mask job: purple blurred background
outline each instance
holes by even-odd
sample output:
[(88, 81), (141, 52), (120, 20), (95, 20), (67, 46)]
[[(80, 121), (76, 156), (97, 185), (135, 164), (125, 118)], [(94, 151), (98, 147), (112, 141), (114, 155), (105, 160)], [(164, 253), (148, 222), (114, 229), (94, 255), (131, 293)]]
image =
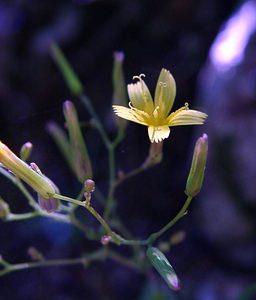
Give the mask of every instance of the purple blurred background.
[[(127, 83), (132, 82), (132, 76), (143, 73), (152, 92), (160, 70), (163, 66), (171, 71), (177, 81), (177, 95), (174, 109), (188, 101), (191, 107), (207, 112), (210, 118), (203, 127), (178, 127), (172, 130), (170, 137), (164, 144), (164, 163), (126, 182), (116, 193), (119, 198), (118, 211), (135, 236), (143, 238), (168, 222), (176, 213), (185, 199), (184, 189), (195, 139), (205, 131), (209, 136), (210, 146), (205, 185), (200, 195), (193, 201), (188, 215), (163, 237), (167, 238), (180, 229), (187, 231), (185, 241), (172, 249), (167, 255), (183, 282), (183, 289), (177, 293), (169, 291), (154, 272), (151, 280), (138, 273), (110, 261), (93, 263), (87, 270), (82, 267), (43, 268), (14, 273), (0, 279), (0, 300), (46, 299), (63, 300), (79, 299), (126, 300), (176, 300), (255, 300), (256, 268), (256, 158), (255, 153), (256, 121), (256, 1), (214, 0), (111, 1), (97, 0), (93, 1), (65, 0), (61, 1), (15, 0), (0, 2), (0, 139), (17, 153), (24, 142), (31, 141), (34, 145), (32, 160), (38, 163), (44, 172), (57, 183), (64, 195), (76, 195), (80, 187), (65, 165), (45, 128), (49, 119), (63, 124), (62, 104), (67, 98), (75, 102), (81, 119), (86, 120), (89, 116), (79, 101), (71, 95), (49, 54), (50, 41), (55, 40), (63, 50), (84, 84), (86, 93), (92, 100), (110, 135), (115, 134), (111, 108), (113, 51), (122, 50), (125, 54), (125, 71)], [(47, 258), (74, 257), (97, 248), (98, 244), (85, 240), (82, 234), (71, 227), (41, 218), (17, 223), (0, 223), (0, 254), (8, 261), (17, 263), (29, 260), (27, 249), (31, 246), (37, 247)], [(146, 128), (131, 123), (127, 129), (127, 136), (118, 149), (118, 168), (127, 171), (143, 162), (149, 147)], [(107, 163), (104, 146), (95, 131), (87, 130), (86, 139), (93, 164), (95, 181), (104, 192), (107, 187)], [(20, 194), (4, 179), (0, 176), (0, 194), (10, 205), (14, 212), (24, 212), (30, 209)], [(154, 295), (154, 283), (162, 293), (157, 299)]]

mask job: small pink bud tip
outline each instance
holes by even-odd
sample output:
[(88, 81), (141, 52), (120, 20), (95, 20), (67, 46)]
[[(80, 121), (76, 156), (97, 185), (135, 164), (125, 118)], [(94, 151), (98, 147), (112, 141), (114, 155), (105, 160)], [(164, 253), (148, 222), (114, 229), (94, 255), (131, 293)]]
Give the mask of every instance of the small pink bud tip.
[(112, 240), (111, 236), (105, 235), (103, 237), (102, 235), (101, 242), (103, 246), (104, 244), (104, 246), (108, 245), (111, 240)]
[(169, 283), (169, 284), (174, 291), (177, 291), (181, 289), (181, 285), (179, 280), (176, 275), (177, 274), (169, 274), (171, 275), (167, 275), (167, 280)]
[(124, 59), (124, 53), (120, 51), (116, 51), (115, 53), (114, 51), (114, 59), (117, 61), (122, 62)]
[(84, 187), (86, 192), (88, 193), (92, 193), (95, 189), (95, 182), (91, 179), (87, 179), (84, 183)]

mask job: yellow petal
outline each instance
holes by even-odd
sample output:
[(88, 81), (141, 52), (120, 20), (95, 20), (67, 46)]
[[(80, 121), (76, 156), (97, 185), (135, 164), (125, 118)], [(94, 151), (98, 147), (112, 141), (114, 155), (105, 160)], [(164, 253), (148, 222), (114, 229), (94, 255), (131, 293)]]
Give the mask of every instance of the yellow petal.
[(132, 104), (135, 108), (146, 112), (150, 114), (151, 113), (153, 112), (154, 108), (153, 100), (149, 90), (147, 86), (143, 80), (139, 76), (140, 80), (137, 83), (133, 84), (128, 84), (127, 89), (128, 87), (128, 94)]
[(184, 108), (181, 108), (168, 116), (167, 120), (169, 126), (189, 125), (200, 125), (204, 123), (206, 118), (207, 118), (207, 114), (204, 113), (196, 110), (192, 110)]
[(147, 124), (143, 118), (143, 112), (140, 113), (138, 110), (133, 109), (121, 106), (116, 105), (112, 105), (113, 109), (116, 115), (120, 117), (143, 125), (147, 125)]
[(168, 126), (149, 126), (148, 128), (148, 132), (149, 138), (152, 143), (155, 142), (157, 143), (162, 141), (164, 139), (168, 138), (170, 133), (170, 130)]
[(165, 69), (162, 69), (159, 76), (156, 87), (155, 92), (154, 101), (155, 107), (159, 106), (159, 114), (164, 117), (167, 117), (173, 105), (174, 99), (176, 95), (176, 85), (175, 81), (173, 77), (169, 71)]

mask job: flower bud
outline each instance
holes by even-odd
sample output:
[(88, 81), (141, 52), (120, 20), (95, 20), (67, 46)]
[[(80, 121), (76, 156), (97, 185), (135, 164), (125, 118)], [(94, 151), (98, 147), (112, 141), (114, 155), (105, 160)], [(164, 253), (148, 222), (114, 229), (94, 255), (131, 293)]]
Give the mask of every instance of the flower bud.
[(49, 122), (47, 125), (47, 130), (53, 139), (57, 146), (60, 151), (68, 164), (71, 170), (75, 173), (73, 162), (71, 155), (71, 147), (67, 136), (66, 133), (57, 123), (53, 122)]
[(81, 95), (83, 91), (83, 87), (81, 82), (74, 70), (67, 60), (61, 49), (59, 48), (57, 44), (53, 43), (52, 42), (51, 49), (51, 53), (55, 62), (60, 70), (70, 90), (73, 95), (77, 96)]
[(39, 250), (34, 247), (29, 247), (27, 251), (29, 256), (30, 256), (32, 260), (36, 261), (40, 261), (44, 260), (44, 258), (42, 254)]
[(42, 196), (47, 199), (51, 198), (55, 193), (55, 188), (51, 182), (48, 178), (39, 174), (33, 170), (23, 161), (19, 158), (4, 144), (0, 140), (0, 163), (6, 168), (16, 175), (17, 177), (21, 179)]
[(38, 195), (38, 203), (41, 209), (42, 209), (48, 212), (49, 213), (51, 213), (57, 210), (58, 210), (59, 206), (60, 203), (58, 199), (52, 198), (46, 199), (39, 194)]
[(27, 161), (28, 157), (29, 158), (33, 148), (33, 146), (31, 142), (26, 142), (21, 148), (20, 153), (20, 157), (23, 161)]
[(107, 235), (103, 235), (101, 238), (101, 242), (103, 246), (105, 246), (109, 244), (111, 242), (112, 238), (112, 237)]
[(69, 134), (70, 144), (74, 170), (79, 181), (83, 183), (87, 179), (92, 177), (92, 169), (90, 159), (88, 154), (86, 145), (81, 131), (78, 117), (77, 112), (74, 105), (71, 101), (65, 101), (63, 106), (63, 110)]
[[(112, 104), (126, 106), (128, 102), (125, 79), (124, 76), (123, 67), (124, 53), (122, 52), (115, 52), (114, 55), (114, 61), (112, 75), (113, 89)], [(127, 125), (127, 121), (124, 119), (119, 118), (115, 118), (116, 123), (119, 128), (120, 129), (124, 130)]]
[(95, 182), (93, 180), (89, 179), (87, 179), (84, 184), (85, 192), (91, 193), (94, 192), (95, 188)]
[(150, 143), (149, 153), (148, 156), (143, 165), (145, 168), (148, 167), (154, 166), (156, 164), (160, 163), (162, 160), (163, 154), (162, 149), (163, 151), (163, 140), (162, 142), (156, 143), (157, 142)]
[(204, 174), (206, 163), (208, 148), (208, 138), (207, 134), (203, 134), (203, 136), (198, 139), (195, 145), (193, 157), (189, 175), (187, 180), (185, 193), (189, 196), (192, 197), (196, 196), (200, 191), (201, 189), (204, 177)]
[(171, 245), (177, 245), (184, 241), (184, 240), (186, 237), (186, 232), (182, 230), (179, 231), (175, 233), (171, 236), (170, 240), (169, 240)]
[(7, 219), (7, 218), (10, 213), (9, 205), (0, 197), (0, 219)]
[(147, 251), (147, 256), (149, 259), (151, 263), (161, 276), (170, 288), (174, 290), (179, 290), (180, 288), (180, 282), (173, 268), (164, 254), (158, 249), (154, 247), (149, 247)]

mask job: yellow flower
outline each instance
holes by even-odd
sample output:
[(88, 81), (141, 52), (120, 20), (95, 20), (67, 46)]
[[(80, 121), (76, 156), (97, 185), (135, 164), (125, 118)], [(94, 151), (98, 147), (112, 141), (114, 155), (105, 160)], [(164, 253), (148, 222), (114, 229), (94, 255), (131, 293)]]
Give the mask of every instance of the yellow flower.
[(133, 77), (140, 80), (134, 84), (128, 84), (128, 92), (130, 100), (129, 105), (130, 108), (117, 105), (113, 105), (114, 112), (120, 117), (143, 125), (148, 126), (148, 133), (150, 141), (157, 143), (169, 137), (170, 131), (169, 127), (183, 125), (198, 125), (203, 124), (208, 115), (204, 113), (196, 110), (190, 110), (187, 103), (181, 108), (170, 114), (170, 111), (173, 105), (176, 94), (176, 84), (174, 78), (168, 70), (162, 69), (159, 76), (155, 91), (154, 102), (148, 88), (143, 79), (141, 78), (146, 75), (135, 76)]

